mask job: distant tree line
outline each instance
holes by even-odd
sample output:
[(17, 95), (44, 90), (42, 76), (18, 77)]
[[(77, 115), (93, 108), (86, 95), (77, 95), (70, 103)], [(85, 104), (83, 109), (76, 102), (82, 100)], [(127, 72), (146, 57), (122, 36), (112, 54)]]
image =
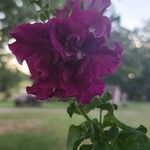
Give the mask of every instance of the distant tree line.
[(124, 28), (120, 25), (120, 17), (116, 15), (112, 14), (113, 26), (112, 36), (110, 42), (111, 43), (116, 39), (122, 42), (125, 50), (124, 53), (123, 61), (121, 66), (117, 73), (116, 73), (110, 77), (109, 76), (106, 80), (108, 84), (119, 85), (122, 90), (128, 94), (128, 98), (131, 100), (145, 100), (150, 101), (150, 21), (145, 23), (144, 27), (140, 29), (136, 29), (133, 31), (129, 31), (128, 29)]

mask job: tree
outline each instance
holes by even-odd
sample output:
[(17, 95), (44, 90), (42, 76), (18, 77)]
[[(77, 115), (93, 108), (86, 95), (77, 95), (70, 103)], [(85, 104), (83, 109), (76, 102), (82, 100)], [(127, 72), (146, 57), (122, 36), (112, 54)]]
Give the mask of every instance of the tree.
[(10, 89), (17, 86), (19, 82), (26, 78), (26, 77), (27, 76), (22, 73), (16, 68), (12, 68), (10, 69), (8, 64), (11, 59), (10, 59), (12, 56), (8, 54), (1, 54), (0, 57), (0, 93), (5, 93), (6, 97), (7, 96), (11, 93), (9, 93)]
[[(1, 41), (0, 45), (2, 48), (3, 43), (8, 41), (9, 37), (9, 33), (16, 25), (21, 23), (25, 23), (38, 20), (39, 18), (38, 14), (37, 16), (37, 11), (41, 16), (40, 10), (42, 9), (35, 5), (30, 5), (30, 3), (34, 0), (4, 0), (0, 0), (0, 26), (1, 30), (0, 34), (1, 38), (0, 37)], [(55, 13), (55, 9), (61, 6), (63, 2), (62, 0), (35, 0), (34, 1), (38, 2), (43, 3), (41, 2), (47, 1), (47, 3), (48, 5), (42, 7), (49, 7), (49, 16), (53, 15)], [(45, 4), (44, 2), (43, 4)]]
[(113, 39), (117, 39), (122, 42), (125, 50), (124, 53), (123, 61), (119, 70), (115, 74), (110, 77), (109, 76), (106, 80), (108, 84), (119, 85), (121, 89), (127, 93), (129, 97), (129, 99), (135, 99), (142, 100), (140, 99), (150, 100), (150, 93), (149, 95), (150, 88), (149, 79), (150, 81), (149, 75), (150, 77), (150, 63), (149, 58), (150, 60), (150, 47), (147, 45), (150, 45), (150, 39), (147, 35), (150, 35), (150, 33), (148, 34), (148, 30), (150, 32), (149, 27), (150, 25), (146, 24), (142, 29), (140, 29), (133, 31), (132, 32), (126, 29), (121, 27), (119, 17), (114, 15), (112, 16), (113, 22), (113, 29), (112, 36), (110, 42), (111, 43), (113, 43)]

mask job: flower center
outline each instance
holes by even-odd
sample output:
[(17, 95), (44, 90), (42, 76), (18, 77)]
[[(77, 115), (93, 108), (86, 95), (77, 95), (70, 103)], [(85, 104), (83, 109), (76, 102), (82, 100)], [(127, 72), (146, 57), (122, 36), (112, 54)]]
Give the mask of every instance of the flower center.
[(69, 53), (70, 52), (74, 52), (72, 53), (80, 51), (79, 40), (80, 42), (80, 37), (79, 36), (75, 34), (72, 34), (68, 36), (66, 45), (67, 45)]

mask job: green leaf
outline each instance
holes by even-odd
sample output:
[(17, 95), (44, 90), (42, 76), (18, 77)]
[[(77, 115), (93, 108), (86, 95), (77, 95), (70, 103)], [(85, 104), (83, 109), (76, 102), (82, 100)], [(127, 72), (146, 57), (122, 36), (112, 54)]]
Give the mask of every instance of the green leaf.
[(82, 132), (82, 128), (78, 127), (80, 126), (71, 125), (70, 127), (68, 136), (67, 141), (67, 150), (77, 150), (77, 149), (80, 144), (82, 140), (81, 138)]
[(115, 124), (113, 125), (109, 128), (109, 129), (104, 131), (104, 138), (105, 142), (109, 142), (117, 138), (119, 134), (119, 129)]
[(107, 110), (110, 114), (113, 114), (114, 109), (113, 111), (113, 105), (110, 103), (105, 103), (101, 105), (101, 109), (103, 110)]
[(114, 110), (118, 110), (118, 105), (117, 104), (113, 104), (113, 106)]
[(135, 129), (145, 134), (147, 133), (147, 128), (145, 126), (141, 125), (137, 128)]
[[(70, 117), (72, 118), (72, 116), (74, 113), (80, 115), (82, 115), (77, 108), (75, 103), (73, 102), (68, 106), (67, 111)], [(91, 108), (87, 106), (83, 106), (82, 105), (78, 106), (78, 107), (83, 109), (85, 113), (89, 113), (91, 110)]]
[(112, 114), (108, 113), (104, 116), (103, 124), (103, 128), (104, 127), (112, 126), (114, 124), (113, 119), (114, 116)]
[(50, 8), (50, 4), (48, 3), (47, 4), (46, 2), (45, 7), (47, 10)]
[(47, 16), (42, 12), (41, 11), (39, 18), (40, 16), (41, 21), (43, 21), (47, 20)]
[(100, 101), (100, 98), (94, 97), (96, 98), (92, 98), (94, 99), (90, 102), (89, 107), (93, 108), (92, 109), (96, 108), (100, 108), (102, 104), (102, 101)]
[(114, 124), (110, 129), (109, 131), (110, 133), (110, 137), (113, 139), (117, 138), (119, 134), (119, 130), (118, 126)]
[(117, 105), (115, 104), (111, 104), (110, 102), (106, 101), (106, 97), (108, 99), (110, 99), (109, 95), (105, 94), (107, 95), (103, 95), (105, 96), (100, 98), (95, 97), (91, 102), (89, 105), (89, 106), (91, 109), (98, 108), (103, 109), (101, 110), (106, 110), (110, 113), (113, 114), (113, 111), (118, 109)]
[(29, 0), (29, 5), (34, 4), (39, 5), (37, 6), (42, 6), (43, 0)]
[(83, 144), (80, 148), (79, 150), (93, 150), (93, 145), (91, 144), (87, 145)]
[(134, 132), (128, 132), (122, 131), (118, 137), (117, 142), (117, 143), (119, 150), (121, 149), (122, 150), (150, 150), (150, 141), (148, 137), (144, 134), (141, 132), (135, 130)]
[(89, 132), (87, 132), (88, 127), (89, 129), (89, 124), (87, 121), (78, 126), (72, 125), (70, 126), (68, 135), (67, 140), (67, 150), (77, 150), (78, 147), (84, 139), (88, 139), (89, 137)]
[(101, 131), (98, 120), (97, 119), (93, 119), (91, 123), (90, 132), (90, 137), (91, 141), (93, 144), (93, 149), (96, 150), (106, 150), (105, 147), (105, 143), (103, 143), (102, 138)]
[(67, 108), (67, 112), (72, 119), (72, 116), (76, 110), (76, 107), (74, 103), (71, 103)]
[[(78, 107), (83, 109), (85, 113), (89, 113), (91, 110), (91, 108), (87, 106), (83, 106), (82, 105), (78, 106)], [(75, 113), (77, 114), (82, 115), (76, 108)]]
[(89, 106), (93, 109), (95, 108), (99, 108), (103, 110), (107, 110), (108, 112), (113, 113), (114, 107), (110, 102), (105, 102), (105, 103), (101, 101), (99, 100), (101, 99), (94, 99), (90, 104)]
[(100, 140), (100, 132), (99, 123), (97, 119), (93, 119), (91, 123), (90, 130), (91, 130), (90, 134), (91, 134), (92, 141), (96, 140)]
[(115, 140), (113, 143), (112, 142), (109, 148), (109, 150), (120, 150), (117, 145)]
[(112, 95), (108, 92), (105, 92), (101, 98), (100, 99), (104, 102), (110, 101), (112, 99)]
[(39, 1), (35, 0), (27, 0), (29, 1), (29, 5), (34, 4), (32, 3), (37, 3)]

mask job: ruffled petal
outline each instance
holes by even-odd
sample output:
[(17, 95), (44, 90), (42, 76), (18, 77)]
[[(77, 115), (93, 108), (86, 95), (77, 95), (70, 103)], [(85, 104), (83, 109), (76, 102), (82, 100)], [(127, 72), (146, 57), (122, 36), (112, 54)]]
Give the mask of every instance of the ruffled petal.
[(76, 9), (72, 10), (72, 12), (70, 16), (70, 19), (74, 21), (75, 22), (80, 23), (78, 24), (85, 26), (83, 27), (88, 28), (95, 24), (96, 24), (99, 19), (99, 17), (100, 17), (98, 13), (94, 11), (84, 10), (86, 11), (82, 10), (81, 10)]
[(111, 29), (111, 23), (110, 19), (104, 16), (103, 16), (99, 17), (99, 18), (96, 23), (91, 26), (90, 29), (93, 33), (95, 37), (99, 37), (104, 36), (102, 37), (109, 38), (110, 37)]
[(14, 55), (16, 55), (18, 62), (21, 63), (25, 60), (31, 55), (34, 53), (38, 52), (49, 51), (51, 50), (51, 46), (49, 34), (50, 33), (50, 29), (47, 24), (40, 23), (37, 23), (33, 24), (26, 24), (20, 25), (15, 28), (13, 32), (10, 33), (11, 37), (16, 39), (16, 42), (9, 44), (9, 48), (10, 48)]
[(70, 26), (67, 24), (65, 20), (59, 19), (54, 19), (51, 25), (50, 39), (53, 47), (56, 51), (60, 53), (63, 58), (67, 57), (66, 56), (66, 50), (67, 52), (66, 48), (67, 38), (68, 37), (70, 32), (71, 32)]
[[(34, 80), (34, 82), (32, 86), (31, 87), (27, 87), (27, 92), (28, 94), (32, 94), (36, 96), (37, 98), (42, 100), (50, 98), (53, 96), (54, 96), (54, 92), (58, 85), (60, 81), (60, 77), (61, 73), (59, 71), (57, 67), (53, 66), (52, 68), (48, 68), (50, 69), (48, 77), (47, 75), (40, 75), (42, 74), (36, 76), (33, 80)], [(44, 71), (46, 71), (44, 67), (43, 69), (45, 70), (42, 72), (40, 73), (45, 73)]]
[(11, 37), (16, 39), (17, 41), (29, 44), (37, 44), (42, 45), (40, 44), (45, 45), (50, 44), (49, 41), (50, 25), (49, 27), (48, 23), (35, 23), (33, 24), (25, 24), (19, 25), (13, 30), (14, 31), (10, 33)]
[(53, 89), (54, 87), (50, 81), (49, 83), (46, 79), (45, 81), (43, 80), (40, 81), (40, 80), (36, 81), (35, 81), (31, 87), (27, 87), (26, 89), (28, 94), (32, 94), (36, 96), (37, 99), (43, 100), (47, 100), (47, 99), (52, 97), (53, 95)]
[(90, 85), (85, 88), (85, 86), (83, 90), (80, 86), (79, 89), (77, 97), (77, 101), (81, 104), (89, 104), (92, 99), (92, 97), (97, 96), (101, 96), (103, 94), (104, 90), (105, 87), (103, 82), (102, 81), (97, 79), (97, 80), (94, 81), (89, 84)]
[(22, 43), (21, 43), (17, 41), (14, 43), (9, 45), (9, 47), (12, 52), (16, 57), (19, 63), (22, 64), (23, 61), (27, 59), (27, 58), (38, 50), (37, 47), (32, 46), (34, 45), (29, 45)]
[(76, 21), (72, 19), (68, 19), (67, 21), (71, 30), (71, 32), (77, 34), (79, 37), (81, 42), (82, 41), (83, 41), (87, 33), (87, 28), (84, 28), (84, 27), (81, 23)]
[(110, 19), (107, 18), (107, 17), (99, 15), (96, 11), (92, 11), (86, 10), (85, 11), (81, 10), (75, 10), (77, 9), (73, 10), (71, 15), (70, 18), (70, 22), (72, 22), (73, 26), (72, 25), (70, 26), (75, 27), (73, 29), (79, 30), (79, 28), (81, 33), (78, 32), (80, 36), (82, 32), (86, 30), (88, 32), (89, 32), (93, 33), (95, 37), (103, 36), (107, 38), (110, 36), (111, 30), (111, 23)]
[(121, 44), (117, 42), (115, 42), (114, 47), (113, 49), (108, 48), (110, 47), (104, 46), (100, 47), (99, 49), (100, 50), (96, 52), (98, 53), (92, 54), (89, 56), (91, 60), (90, 61), (91, 65), (92, 63), (94, 67), (93, 66), (93, 71), (95, 71), (95, 75), (99, 76), (100, 77), (104, 76), (109, 75), (115, 72), (120, 64), (122, 59), (122, 56), (123, 48)]

